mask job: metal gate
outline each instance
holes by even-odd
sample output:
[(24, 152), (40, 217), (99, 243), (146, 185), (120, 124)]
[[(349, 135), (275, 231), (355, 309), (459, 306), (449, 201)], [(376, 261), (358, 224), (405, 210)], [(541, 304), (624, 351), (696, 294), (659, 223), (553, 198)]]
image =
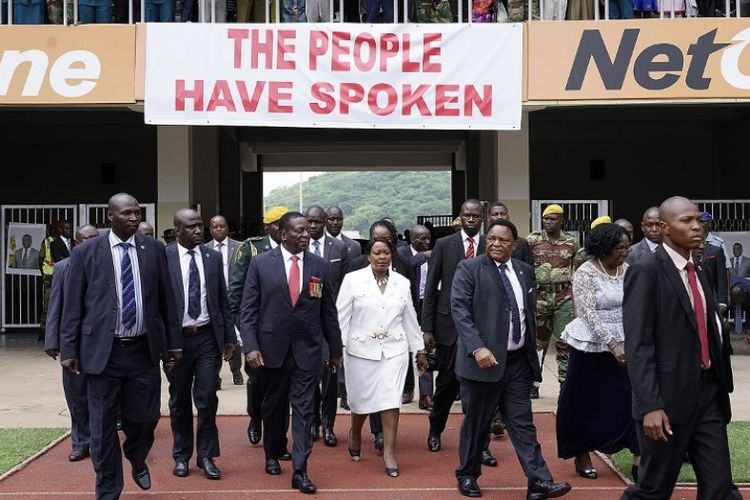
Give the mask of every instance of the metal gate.
[(694, 200), (698, 206), (700, 211), (705, 211), (711, 213), (714, 219), (714, 231), (721, 232), (727, 232), (750, 231), (750, 200)]
[(0, 329), (4, 331), (6, 327), (39, 327), (39, 315), (42, 309), (42, 276), (6, 274), (8, 254), (6, 247), (6, 237), (9, 223), (47, 224), (48, 228), (51, 223), (57, 220), (68, 220), (75, 228), (78, 224), (78, 205), (3, 205), (0, 209), (0, 253), (2, 261), (1, 279), (2, 301)]
[[(80, 204), (80, 219), (83, 223), (91, 225), (99, 229), (109, 228), (110, 226), (107, 216), (107, 204)], [(142, 220), (154, 226), (156, 225), (155, 204), (151, 203), (146, 204), (141, 204), (142, 216)]]
[(563, 230), (578, 235), (581, 244), (583, 244), (587, 233), (593, 220), (601, 216), (610, 214), (612, 209), (612, 205), (610, 200), (532, 200), (531, 225), (533, 231), (542, 231), (542, 214), (545, 208), (552, 204), (559, 204), (563, 208), (565, 215)]

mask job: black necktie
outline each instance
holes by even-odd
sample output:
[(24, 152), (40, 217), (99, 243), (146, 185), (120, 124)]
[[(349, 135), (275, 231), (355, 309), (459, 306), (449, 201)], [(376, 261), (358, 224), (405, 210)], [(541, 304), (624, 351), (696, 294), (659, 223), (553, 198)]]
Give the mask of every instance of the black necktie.
[(519, 343), (521, 339), (521, 335), (520, 312), (514, 291), (508, 275), (508, 265), (502, 263), (497, 267), (500, 269), (500, 273), (502, 284), (507, 296), (511, 311), (512, 335), (512, 339), (515, 344)]
[(199, 271), (195, 259), (195, 253), (192, 249), (187, 252), (191, 257), (189, 268), (188, 299), (188, 316), (194, 320), (200, 316), (201, 310), (201, 292)]

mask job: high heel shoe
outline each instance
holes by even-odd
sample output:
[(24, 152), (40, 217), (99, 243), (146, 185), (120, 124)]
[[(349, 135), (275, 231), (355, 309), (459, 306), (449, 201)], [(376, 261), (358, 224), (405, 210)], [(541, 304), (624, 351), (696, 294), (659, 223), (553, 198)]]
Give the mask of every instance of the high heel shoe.
[(360, 449), (356, 449), (356, 450), (351, 448), (352, 436), (352, 429), (350, 429), (349, 432), (349, 444), (348, 451), (350, 455), (350, 456), (354, 462), (359, 462), (361, 458), (361, 451)]
[(390, 477), (398, 477), (400, 474), (399, 470), (396, 466), (396, 468), (391, 468), (385, 467), (385, 473)]
[(639, 473), (639, 469), (638, 465), (632, 465), (631, 469), (631, 473), (633, 480), (634, 484), (638, 482)]

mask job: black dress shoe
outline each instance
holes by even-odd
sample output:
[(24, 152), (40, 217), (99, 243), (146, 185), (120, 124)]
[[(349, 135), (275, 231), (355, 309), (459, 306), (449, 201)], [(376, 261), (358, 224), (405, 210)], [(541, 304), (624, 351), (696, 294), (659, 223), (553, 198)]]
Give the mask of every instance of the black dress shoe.
[(475, 479), (473, 478), (464, 478), (458, 480), (458, 490), (463, 496), (472, 497), (481, 497), (481, 491)]
[(72, 450), (68, 457), (68, 461), (75, 462), (80, 461), (90, 456), (89, 449), (87, 448), (85, 449), (76, 449)]
[(234, 385), (242, 385), (244, 384), (244, 380), (242, 374), (238, 372), (238, 373), (233, 374), (233, 381)]
[(324, 444), (329, 447), (335, 447), (338, 443), (336, 435), (334, 433), (332, 428), (324, 428), (323, 433)]
[(140, 489), (145, 490), (149, 490), (151, 487), (151, 482), (150, 473), (148, 468), (145, 463), (138, 466), (133, 466), (132, 472), (132, 476), (136, 484)]
[(316, 492), (316, 488), (305, 472), (295, 471), (292, 477), (291, 484), (292, 488), (297, 489), (301, 492), (308, 494), (312, 494)]
[(414, 398), (414, 391), (407, 391), (402, 394), (402, 404), (408, 404), (412, 402)]
[(384, 437), (382, 432), (379, 432), (374, 435), (374, 439), (373, 441), (374, 447), (377, 451), (382, 452), (384, 448)]
[(270, 458), (266, 460), (265, 472), (270, 475), (281, 475), (281, 468), (278, 460)]
[(441, 438), (439, 434), (434, 434), (430, 433), (427, 440), (428, 448), (431, 452), (438, 452), (441, 448)]
[(598, 478), (598, 474), (596, 470), (594, 468), (582, 469), (576, 467), (576, 471), (578, 475), (584, 478), (593, 480)]
[(317, 441), (320, 438), (321, 434), (320, 427), (316, 425), (313, 425), (311, 429), (311, 433), (313, 441)]
[(345, 410), (350, 411), (350, 408), (348, 404), (347, 398), (343, 397), (342, 396), (340, 403), (340, 408)]
[(262, 428), (260, 424), (256, 422), (253, 418), (248, 425), (247, 432), (248, 438), (251, 444), (256, 445), (260, 443), (262, 436)]
[(394, 478), (399, 476), (400, 474), (399, 470), (396, 466), (396, 468), (390, 468), (386, 467), (385, 470), (385, 474), (390, 477)]
[(221, 478), (221, 474), (219, 469), (217, 468), (212, 459), (208, 458), (198, 459), (198, 468), (203, 469), (205, 476), (209, 479), (213, 480), (217, 480)]
[(558, 498), (568, 493), (571, 489), (571, 485), (568, 483), (555, 483), (551, 481), (536, 481), (528, 487), (527, 494), (527, 500), (542, 500), (550, 498)]
[(279, 457), (278, 460), (285, 461), (290, 461), (292, 460), (292, 456), (291, 455), (288, 451), (284, 451)]
[(175, 462), (175, 466), (173, 470), (173, 475), (180, 477), (184, 477), (188, 476), (189, 472), (188, 462), (179, 460)]
[(496, 467), (498, 465), (498, 461), (493, 457), (489, 451), (490, 450), (483, 450), (481, 456), (481, 463), (486, 466), (492, 467)]
[(530, 391), (530, 399), (539, 399), (539, 387), (533, 385)]

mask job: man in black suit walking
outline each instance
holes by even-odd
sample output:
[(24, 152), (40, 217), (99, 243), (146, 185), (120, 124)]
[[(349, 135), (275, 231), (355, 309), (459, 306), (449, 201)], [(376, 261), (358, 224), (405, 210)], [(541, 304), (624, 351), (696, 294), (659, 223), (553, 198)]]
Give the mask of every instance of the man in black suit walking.
[(329, 235), (341, 241), (346, 245), (348, 253), (349, 261), (351, 261), (358, 257), (362, 253), (360, 244), (342, 233), (344, 218), (341, 208), (337, 206), (332, 206), (327, 209), (326, 230)]
[[(519, 237), (516, 244), (516, 248), (513, 253), (512, 258), (520, 260), (528, 264), (533, 267), (534, 263), (533, 257), (527, 240), (521, 237)], [(503, 202), (497, 201), (490, 206), (490, 210), (489, 217), (490, 221), (498, 219), (510, 220), (509, 211), (507, 207)]]
[[(475, 199), (468, 199), (462, 204), (460, 216), (461, 229), (453, 234), (437, 240), (431, 255), (424, 295), (421, 325), (427, 350), (436, 350), (439, 368), (433, 400), (433, 406), (429, 419), (430, 423), (427, 443), (430, 451), (437, 452), (441, 447), (441, 435), (447, 422), (451, 407), (459, 391), (459, 384), (455, 374), (454, 367), (457, 333), (451, 314), (451, 287), (456, 268), (460, 261), (474, 258), (484, 252), (485, 240), (479, 233), (483, 217), (482, 203)], [(498, 464), (487, 449), (482, 458), (487, 465)], [(487, 441), (489, 434), (489, 422), (486, 435)]]
[(527, 499), (558, 498), (572, 489), (568, 483), (554, 483), (543, 457), (536, 436), (529, 393), (534, 380), (541, 381), (541, 369), (536, 351), (535, 316), (535, 285), (533, 268), (524, 262), (511, 258), (518, 238), (517, 230), (511, 222), (499, 219), (492, 222), (487, 233), (485, 254), (459, 263), (452, 283), (451, 308), (458, 335), (455, 370), (459, 380), (466, 414), (461, 427), (459, 450), (460, 464), (456, 472), (459, 492), (464, 496), (477, 497), (482, 495), (476, 481), (481, 474), (481, 454), (487, 439), (487, 431), (496, 408), (500, 407), (510, 436), (528, 482)]
[(731, 416), (729, 396), (733, 386), (729, 356), (731, 348), (729, 336), (722, 328), (717, 312), (718, 305), (703, 269), (694, 264), (691, 254), (703, 241), (699, 210), (695, 204), (683, 197), (674, 197), (663, 202), (659, 209), (659, 220), (665, 243), (650, 257), (642, 258), (630, 267), (625, 277), (623, 311), (627, 367), (633, 390), (633, 410), (641, 451), (638, 483), (624, 491), (623, 499), (665, 499), (671, 496), (684, 456), (688, 452), (697, 476), (699, 497), (709, 499), (731, 499), (732, 480), (726, 428)]
[[(62, 376), (64, 393), (71, 420), (71, 432), (72, 450), (67, 459), (73, 462), (82, 460), (89, 456), (90, 431), (88, 410), (87, 387), (85, 376), (81, 374), (76, 374), (63, 370)], [(70, 259), (63, 259), (54, 265), (45, 333), (45, 352), (55, 360), (60, 352), (60, 325), (66, 292), (67, 273)], [(99, 236), (96, 228), (90, 225), (85, 225), (78, 228), (75, 237), (76, 243), (80, 244), (87, 240)]]
[(154, 440), (154, 433), (160, 414), (160, 382), (159, 361), (165, 357), (167, 367), (173, 368), (181, 358), (182, 340), (169, 279), (164, 246), (153, 239), (135, 234), (141, 219), (141, 209), (135, 198), (122, 192), (109, 199), (108, 218), (112, 229), (76, 249), (72, 253), (68, 275), (68, 295), (64, 306), (61, 333), (61, 363), (69, 372), (86, 374), (91, 432), (91, 456), (96, 474), (96, 495), (98, 499), (118, 499), (123, 487), (122, 459), (116, 427), (118, 406), (122, 414), (122, 429), (125, 433), (124, 454), (132, 464), (132, 478), (141, 489), (150, 489), (151, 481), (146, 459)]
[(57, 263), (70, 256), (70, 252), (75, 243), (72, 239), (72, 226), (70, 222), (64, 220), (60, 222), (60, 234), (50, 242), (50, 252), (54, 263)]
[(281, 471), (278, 459), (284, 451), (284, 439), (289, 400), (292, 406), (293, 466), (292, 487), (304, 493), (313, 493), (317, 490), (307, 474), (307, 461), (312, 449), (312, 437), (310, 431), (312, 425), (314, 391), (320, 370), (319, 360), (323, 359), (324, 341), (329, 346), (329, 367), (334, 370), (341, 365), (342, 349), (341, 336), (331, 282), (328, 277), (328, 267), (325, 260), (306, 251), (309, 243), (308, 223), (306, 217), (298, 212), (289, 212), (282, 217), (279, 223), (282, 244), (274, 250), (258, 255), (251, 260), (242, 299), (240, 331), (247, 364), (258, 369), (265, 397), (263, 402), (264, 448), (266, 456), (266, 473), (277, 476)]
[(641, 226), (644, 237), (640, 242), (631, 246), (631, 251), (626, 261), (630, 265), (645, 257), (654, 253), (663, 240), (662, 232), (659, 220), (659, 208), (654, 206), (647, 208), (642, 217)]
[(197, 411), (196, 445), (197, 465), (209, 479), (219, 479), (222, 475), (212, 459), (220, 455), (219, 440), (216, 419), (218, 404), (216, 380), (223, 360), (229, 360), (234, 353), (236, 338), (226, 290), (225, 273), (222, 256), (207, 245), (202, 245), (204, 228), (200, 215), (194, 209), (182, 209), (175, 214), (174, 223), (177, 235), (177, 244), (166, 247), (167, 259), (177, 312), (182, 328), (183, 353), (180, 365), (166, 374), (169, 381), (169, 403), (175, 465), (173, 473), (176, 477), (188, 476), (188, 464), (193, 452), (193, 403)]
[[(324, 259), (328, 263), (329, 279), (333, 287), (334, 300), (336, 299), (345, 273), (349, 266), (349, 254), (345, 243), (325, 233), (327, 213), (319, 206), (312, 206), (305, 212), (308, 222), (308, 230), (310, 238), (310, 251), (315, 255)], [(338, 372), (332, 372), (328, 367), (328, 356), (327, 349), (321, 362), (321, 382), (316, 386), (313, 410), (314, 416), (311, 431), (314, 441), (320, 437), (320, 427), (323, 426), (323, 438), (326, 446), (332, 447), (337, 445), (337, 438), (334, 432), (334, 426), (336, 417), (338, 389)]]

